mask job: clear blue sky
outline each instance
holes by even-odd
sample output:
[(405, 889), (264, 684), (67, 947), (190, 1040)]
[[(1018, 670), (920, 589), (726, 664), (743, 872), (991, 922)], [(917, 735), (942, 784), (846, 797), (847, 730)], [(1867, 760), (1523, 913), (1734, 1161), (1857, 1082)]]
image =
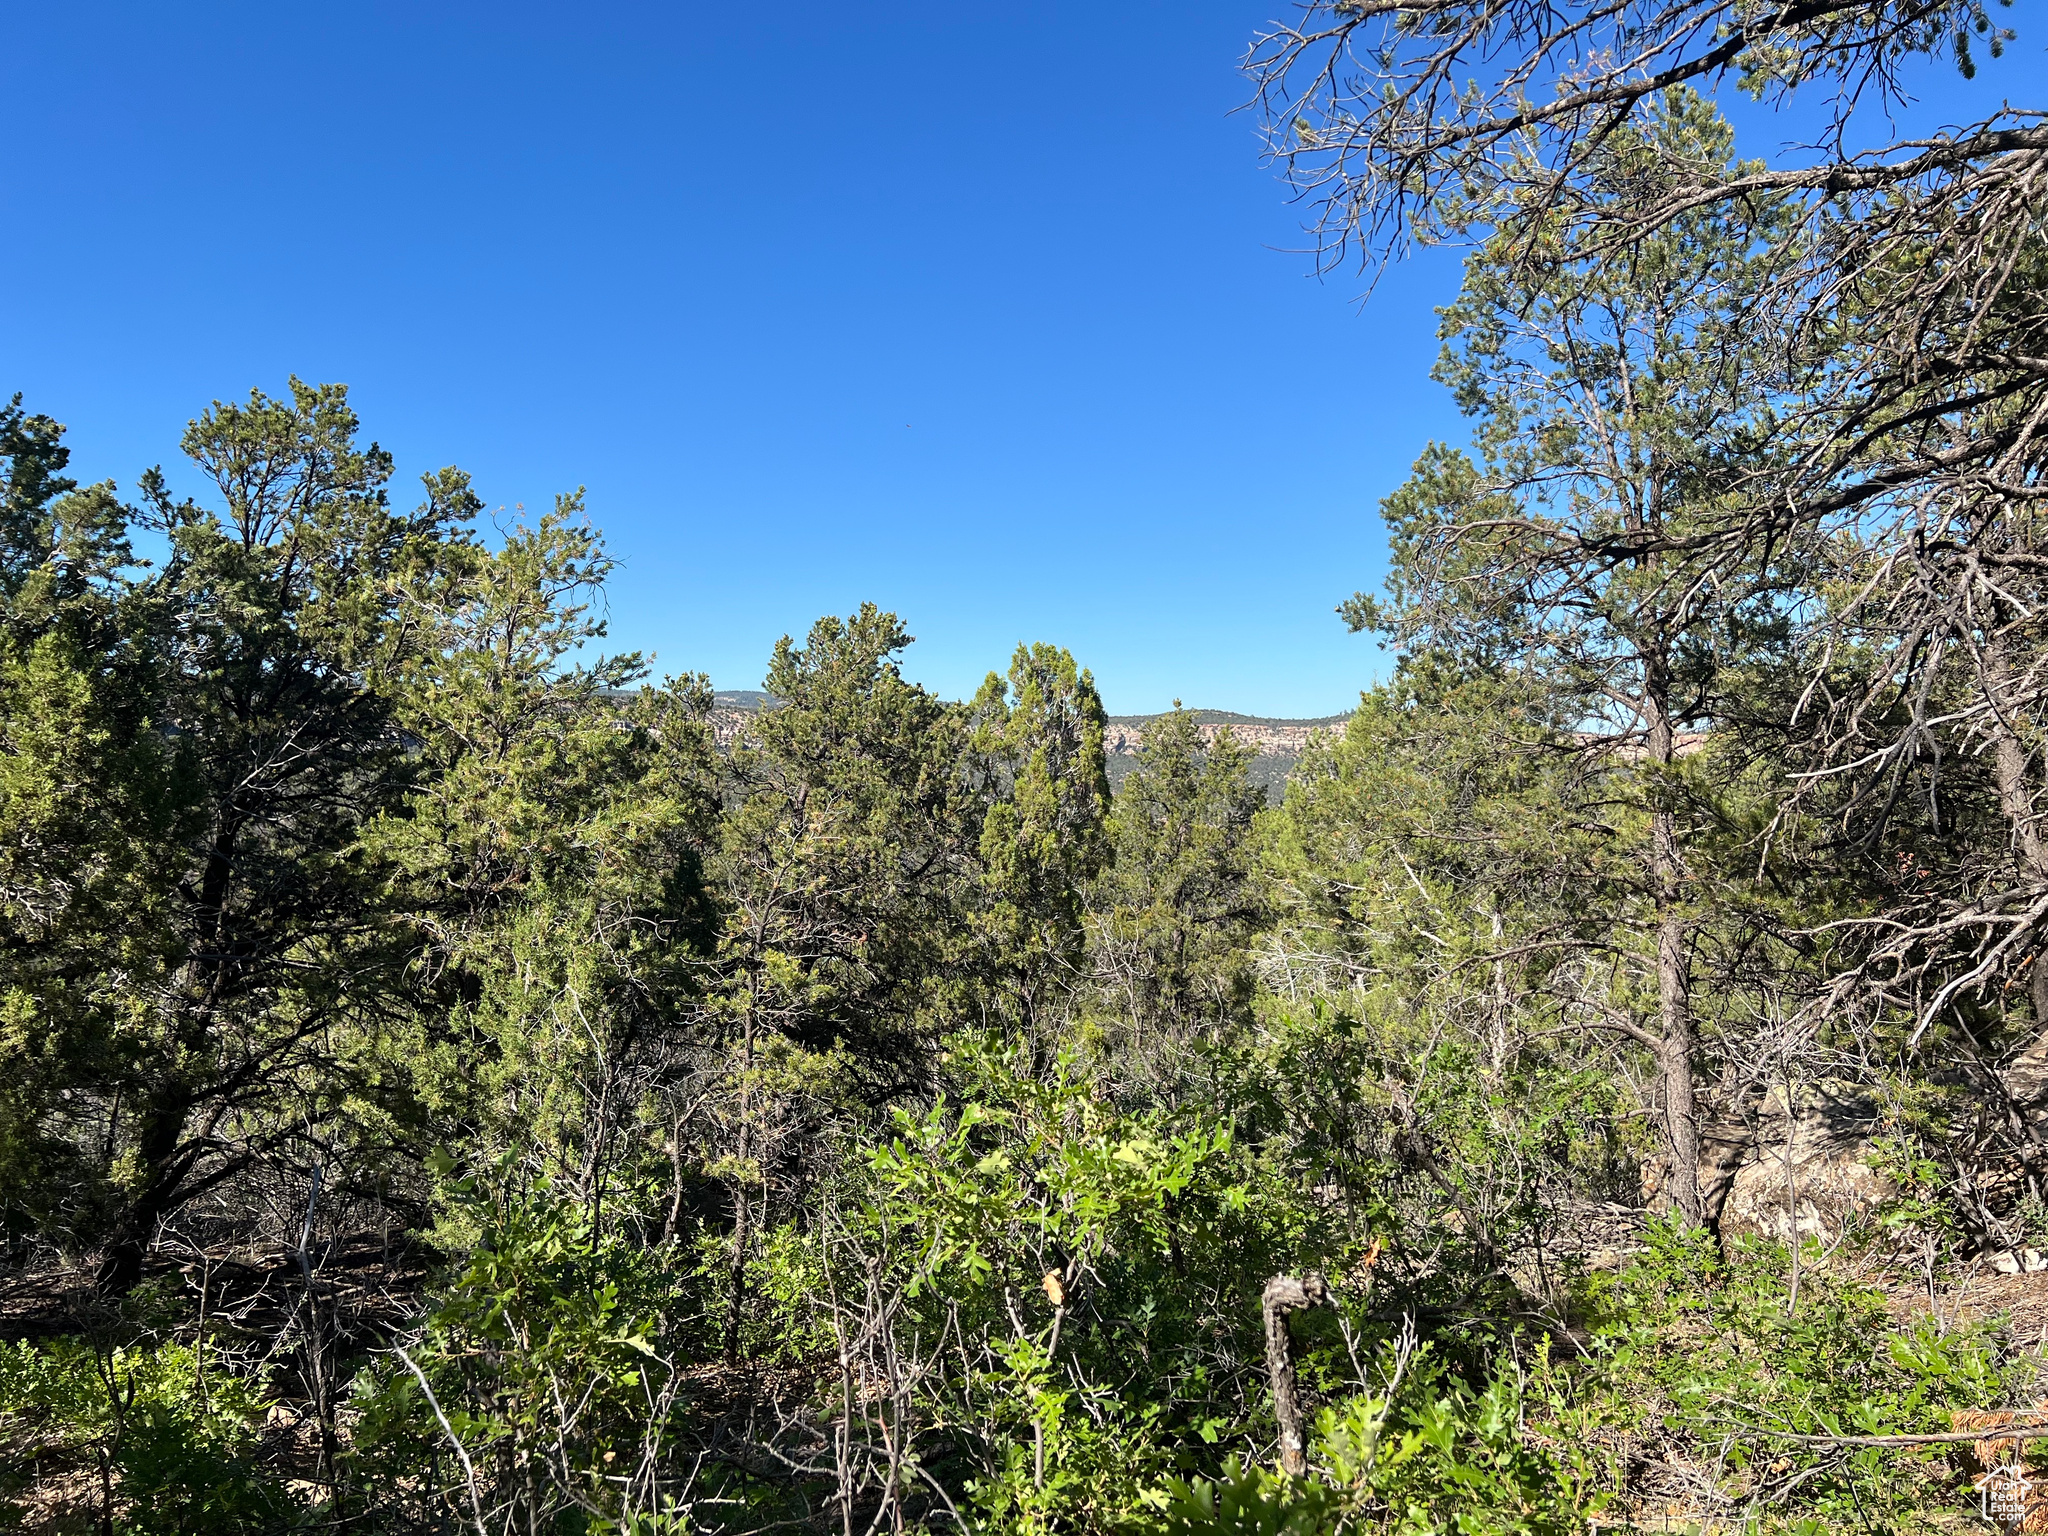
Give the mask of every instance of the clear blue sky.
[[(756, 685), (775, 638), (868, 598), (899, 611), (918, 638), (906, 670), (949, 694), (969, 690), (1022, 639), (1061, 642), (1095, 671), (1113, 712), (1189, 703), (1295, 716), (1348, 709), (1382, 663), (1330, 610), (1384, 565), (1376, 507), (1428, 438), (1466, 430), (1426, 374), (1456, 267), (1441, 254), (1395, 271), (1361, 310), (1356, 279), (1311, 280), (1293, 209), (1259, 157), (1235, 62), (1273, 0), (943, 6), (893, 3), (735, 14), (692, 5), (68, 4), (13, 8), (0, 47), (0, 126), (9, 149), (0, 199), (0, 388), (70, 424), (77, 472), (131, 483), (208, 400), (301, 377), (342, 381), (405, 475), (454, 461), (493, 505), (534, 505), (581, 483), (623, 566), (611, 596), (613, 640), (732, 688)], [(1998, 90), (2038, 72), (2039, 44), (2025, 37)]]

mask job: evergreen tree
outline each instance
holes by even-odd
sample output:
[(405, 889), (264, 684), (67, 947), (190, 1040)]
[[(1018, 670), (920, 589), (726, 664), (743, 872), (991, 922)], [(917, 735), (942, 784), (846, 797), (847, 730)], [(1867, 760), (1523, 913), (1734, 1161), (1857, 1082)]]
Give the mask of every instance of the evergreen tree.
[[(1635, 871), (1610, 889), (1608, 943), (1645, 977), (1647, 1008), (1623, 1007), (1610, 1022), (1654, 1052), (1675, 1202), (1690, 1219), (1704, 1219), (1696, 1078), (1701, 1048), (1694, 984), (1712, 884), (1686, 847), (1690, 828), (1712, 819), (1715, 790), (1701, 778), (1711, 756), (1689, 758), (1685, 733), (1712, 725), (1729, 670), (1787, 638), (1786, 611), (1799, 579), (1783, 544), (1750, 517), (1746, 492), (1764, 464), (1797, 451), (1783, 435), (1775, 341), (1748, 324), (1753, 303), (1793, 257), (1791, 219), (1710, 207), (1670, 223), (1621, 266), (1607, 262), (1601, 231), (1561, 220), (1543, 227), (1534, 261), (1505, 234), (1473, 254), (1460, 299), (1444, 313), (1445, 351), (1437, 371), (1475, 421), (1478, 458), (1433, 447), (1384, 507), (1393, 540), (1392, 607), (1361, 597), (1345, 607), (1354, 628), (1383, 627), (1405, 645), (1439, 648), (1463, 665), (1520, 676), (1554, 697), (1545, 711), (1566, 730), (1558, 738), (1604, 760), (1603, 786), (1634, 814), (1616, 833), (1635, 842)], [(1595, 178), (1617, 220), (1676, 178), (1730, 174), (1731, 132), (1701, 98), (1674, 90), (1642, 124), (1618, 131), (1603, 151)]]
[(221, 498), (217, 510), (172, 498), (159, 472), (143, 476), (144, 522), (169, 543), (169, 557), (142, 594), (163, 613), (157, 727), (176, 742), (193, 799), (190, 828), (169, 886), (163, 978), (135, 995), (121, 1076), (99, 1086), (119, 1204), (109, 1236), (103, 1279), (118, 1290), (132, 1286), (157, 1228), (199, 1195), (297, 1142), (317, 1162), (321, 1131), (342, 1108), (349, 1081), (338, 1069), (354, 1033), (380, 1027), (399, 957), (390, 946), (379, 877), (362, 850), (362, 828), (403, 801), (418, 768), (395, 718), (390, 685), (419, 642), (401, 611), (400, 590), (443, 557), (471, 508), (454, 477), (434, 477), (418, 510), (398, 515), (387, 505), (388, 454), (360, 443), (344, 387), (292, 383), (287, 397), (215, 405), (188, 426), (181, 445)]
[(820, 618), (800, 647), (787, 635), (776, 646), (764, 683), (772, 701), (729, 754), (727, 801), (713, 864), (722, 919), (717, 942), (718, 985), (708, 1002), (709, 1025), (731, 1044), (709, 1110), (718, 1130), (705, 1161), (728, 1192), (730, 1222), (723, 1332), (725, 1358), (737, 1361), (751, 1301), (750, 1265), (777, 1191), (804, 1187), (825, 1117), (846, 1105), (877, 1106), (934, 1081), (939, 1034), (961, 1005), (959, 933), (971, 847), (960, 763), (964, 732), (959, 710), (901, 678), (900, 653), (912, 640), (895, 616), (867, 603), (850, 618)]
[(120, 1094), (138, 1081), (149, 997), (161, 983), (170, 943), (168, 890), (187, 793), (177, 755), (153, 726), (158, 669), (156, 607), (134, 586), (125, 510), (106, 484), (81, 489), (63, 473), (68, 457), (56, 422), (22, 412), (18, 396), (0, 415), (0, 460), (6, 471), (0, 502), (0, 1223), (31, 1222), (67, 1246), (94, 1240), (120, 1198), (115, 1157)]
[[(418, 1095), (419, 1132), (461, 1130), (467, 1160), (485, 1166), (506, 1152), (526, 1154), (582, 1199), (598, 1200), (618, 1126), (605, 1106), (672, 1060), (710, 934), (701, 868), (718, 807), (708, 725), (709, 689), (700, 677), (635, 689), (645, 670), (639, 655), (581, 659), (606, 628), (590, 611), (613, 565), (598, 534), (585, 523), (580, 494), (564, 497), (535, 523), (511, 528), (496, 551), (461, 540), (406, 585), (404, 617), (417, 628), (416, 650), (394, 682), (399, 724), (413, 749), (414, 790), (364, 835), (390, 873), (395, 914), (416, 936), (422, 987), (408, 1031), (390, 1038), (389, 1077)], [(445, 471), (440, 496), (451, 506), (470, 499), (465, 483)]]
[(1091, 676), (1062, 648), (1038, 644), (1018, 646), (1007, 676), (991, 673), (970, 705), (972, 766), (986, 804), (978, 843), (981, 871), (977, 924), (986, 974), (995, 982), (991, 1022), (1014, 1023), (1031, 1035), (1051, 1019), (1084, 973), (1083, 891), (1109, 858), (1104, 828), (1109, 796), (1103, 746), (1105, 714)]
[(1264, 914), (1254, 884), (1255, 822), (1266, 797), (1249, 776), (1254, 753), (1225, 729), (1206, 739), (1193, 713), (1176, 706), (1173, 712), (1147, 723), (1134, 768), (1117, 792), (1107, 826), (1114, 859), (1093, 893), (1097, 982), (1106, 990), (1109, 1015), (1128, 1022), (1139, 1059), (1204, 1027), (1241, 1020), (1249, 1010), (1253, 979), (1247, 956)]

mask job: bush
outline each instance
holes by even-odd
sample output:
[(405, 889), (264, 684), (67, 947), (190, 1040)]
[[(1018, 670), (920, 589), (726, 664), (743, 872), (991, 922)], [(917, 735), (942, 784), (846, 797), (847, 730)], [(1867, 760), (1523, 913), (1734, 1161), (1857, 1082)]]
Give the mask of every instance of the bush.
[(1899, 1435), (1948, 1431), (1953, 1410), (1996, 1405), (2021, 1387), (2018, 1367), (2001, 1363), (1986, 1326), (1942, 1330), (1929, 1316), (1898, 1323), (1887, 1312), (1881, 1292), (1808, 1262), (1794, 1297), (1786, 1249), (1746, 1238), (1724, 1259), (1709, 1235), (1670, 1222), (1653, 1225), (1643, 1257), (1618, 1276), (1591, 1278), (1582, 1288), (1581, 1305), (1593, 1336), (1594, 1358), (1582, 1373), (1574, 1425), (1584, 1435), (1617, 1428), (1637, 1441), (1639, 1458), (1667, 1454), (1691, 1465), (1701, 1490), (1756, 1526), (1797, 1531), (1902, 1529), (1931, 1508), (1954, 1509), (1954, 1481), (1943, 1447), (1895, 1448), (1816, 1443), (1796, 1437)]
[(1147, 1496), (1167, 1536), (1326, 1536), (1366, 1530), (1391, 1536), (1560, 1536), (1586, 1529), (1586, 1516), (1606, 1502), (1585, 1464), (1572, 1465), (1526, 1430), (1523, 1386), (1510, 1366), (1475, 1387), (1458, 1378), (1425, 1343), (1411, 1352), (1389, 1344), (1378, 1363), (1389, 1387), (1382, 1393), (1353, 1395), (1320, 1411), (1310, 1451), (1313, 1475), (1298, 1479), (1230, 1461), (1218, 1479), (1169, 1480)]
[(0, 1346), (0, 1442), (8, 1460), (26, 1476), (81, 1469), (92, 1473), (116, 1529), (139, 1536), (208, 1536), (277, 1531), (294, 1526), (303, 1512), (297, 1502), (257, 1465), (258, 1431), (270, 1404), (261, 1379), (209, 1367), (202, 1347), (167, 1342), (102, 1348), (67, 1338), (38, 1346), (23, 1340)]

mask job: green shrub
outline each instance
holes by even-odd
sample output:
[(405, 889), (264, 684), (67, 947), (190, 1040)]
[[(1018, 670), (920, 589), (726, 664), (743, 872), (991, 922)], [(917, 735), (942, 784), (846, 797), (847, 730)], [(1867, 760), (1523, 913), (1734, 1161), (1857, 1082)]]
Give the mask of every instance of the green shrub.
[(1353, 1396), (1321, 1410), (1311, 1446), (1312, 1475), (1298, 1479), (1231, 1460), (1217, 1479), (1169, 1479), (1146, 1496), (1166, 1536), (1333, 1536), (1358, 1530), (1400, 1536), (1561, 1536), (1586, 1529), (1586, 1515), (1604, 1502), (1604, 1495), (1525, 1431), (1522, 1387), (1512, 1373), (1497, 1374), (1477, 1389), (1456, 1378), (1424, 1346), (1397, 1366), (1389, 1359), (1391, 1392)]
[(386, 1356), (355, 1381), (357, 1460), (367, 1486), (416, 1489), (425, 1508), (469, 1518), (472, 1474), (476, 1496), (516, 1525), (568, 1530), (651, 1529), (664, 1510), (659, 1486), (622, 1487), (621, 1470), (637, 1467), (648, 1447), (660, 1448), (674, 1406), (673, 1319), (684, 1311), (679, 1276), (664, 1265), (663, 1254), (595, 1226), (585, 1205), (559, 1196), (544, 1182), (521, 1190), (502, 1180), (496, 1190), (461, 1181), (482, 1238), (465, 1261), (440, 1285), (408, 1357)]
[(112, 1495), (115, 1528), (139, 1536), (208, 1536), (278, 1531), (295, 1525), (301, 1508), (257, 1463), (258, 1429), (270, 1404), (261, 1380), (211, 1367), (200, 1347), (174, 1343), (140, 1344), (103, 1349), (65, 1338), (39, 1345), (23, 1341), (0, 1345), (0, 1443), (17, 1463), (90, 1469)]
[(1581, 1299), (1594, 1339), (1594, 1357), (1577, 1383), (1576, 1425), (1585, 1432), (1602, 1423), (1663, 1444), (1704, 1470), (1730, 1508), (1761, 1529), (1884, 1531), (1911, 1528), (1924, 1514), (1957, 1508), (1955, 1479), (1944, 1447), (1900, 1448), (1826, 1444), (1825, 1437), (1901, 1435), (1947, 1431), (1952, 1410), (1999, 1405), (2021, 1389), (2019, 1365), (2001, 1362), (1987, 1326), (1940, 1328), (1930, 1316), (1895, 1321), (1880, 1291), (1817, 1266), (1811, 1245), (1795, 1297), (1785, 1248), (1745, 1238), (1724, 1258), (1709, 1235), (1671, 1222), (1652, 1225), (1644, 1254), (1621, 1275), (1588, 1279)]

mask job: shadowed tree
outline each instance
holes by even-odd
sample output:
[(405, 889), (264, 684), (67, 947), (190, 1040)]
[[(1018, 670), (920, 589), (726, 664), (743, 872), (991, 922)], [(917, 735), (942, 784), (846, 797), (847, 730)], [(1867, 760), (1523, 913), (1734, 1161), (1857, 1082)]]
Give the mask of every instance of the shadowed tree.
[(1147, 723), (1134, 768), (1119, 789), (1109, 815), (1108, 834), (1115, 858), (1092, 894), (1097, 979), (1112, 1001), (1112, 1015), (1129, 1021), (1140, 1060), (1201, 1028), (1243, 1017), (1253, 994), (1248, 949), (1264, 913), (1251, 879), (1257, 849), (1253, 825), (1266, 797), (1249, 772), (1255, 753), (1225, 730), (1206, 740), (1193, 713), (1176, 705), (1173, 712)]
[(133, 1082), (146, 998), (161, 981), (170, 948), (168, 889), (185, 798), (175, 751), (153, 727), (158, 608), (134, 586), (126, 510), (106, 484), (82, 489), (62, 473), (68, 458), (57, 423), (22, 411), (18, 396), (0, 419), (0, 785), (0, 1223), (35, 1222), (68, 1247), (95, 1239), (121, 1195), (115, 1175), (121, 1085)]
[(960, 1005), (962, 896), (972, 853), (959, 759), (965, 737), (959, 709), (901, 678), (899, 653), (912, 641), (895, 616), (867, 604), (849, 618), (820, 618), (800, 647), (788, 636), (778, 642), (764, 682), (774, 703), (757, 717), (728, 760), (727, 808), (712, 865), (722, 917), (717, 946), (718, 986), (707, 1003), (712, 1027), (731, 1044), (710, 1116), (718, 1125), (706, 1158), (731, 1197), (731, 1231), (724, 1332), (725, 1355), (737, 1360), (749, 1302), (748, 1267), (775, 1191), (790, 1186), (817, 1147), (818, 1115), (836, 1101), (875, 1106), (933, 1081), (939, 1033)]
[(390, 684), (420, 638), (402, 612), (401, 588), (443, 558), (474, 505), (460, 476), (429, 477), (426, 499), (413, 514), (393, 513), (385, 495), (391, 459), (375, 445), (362, 446), (344, 388), (292, 382), (287, 397), (215, 405), (188, 426), (181, 447), (216, 490), (218, 508), (173, 499), (160, 473), (144, 475), (145, 522), (169, 544), (169, 556), (146, 590), (163, 615), (159, 726), (177, 742), (192, 796), (191, 831), (170, 889), (164, 981), (138, 1004), (108, 1127), (122, 1201), (111, 1230), (101, 1278), (115, 1290), (132, 1286), (160, 1223), (286, 1141), (316, 1135), (339, 1108), (346, 1083), (338, 1071), (352, 1032), (377, 1028), (396, 989), (381, 881), (360, 845), (363, 826), (402, 802), (417, 769), (393, 715)]

